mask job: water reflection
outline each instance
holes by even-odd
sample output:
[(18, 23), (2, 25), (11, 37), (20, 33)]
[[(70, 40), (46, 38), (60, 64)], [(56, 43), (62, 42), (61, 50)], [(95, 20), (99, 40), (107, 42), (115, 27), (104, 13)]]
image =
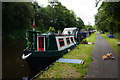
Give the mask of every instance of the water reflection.
[(27, 60), (23, 60), (21, 57), (23, 53), (22, 52), (25, 47), (25, 41), (20, 41), (20, 40), (18, 41), (11, 41), (7, 42), (9, 41), (4, 41), (2, 45), (2, 77), (3, 79), (8, 78), (18, 78), (27, 77), (31, 78), (35, 75), (41, 70), (42, 70), (52, 63), (54, 61), (56, 60), (54, 59), (55, 60), (49, 59), (44, 60), (46, 59), (43, 60), (42, 58), (39, 62), (38, 59), (35, 59), (35, 61), (32, 61), (28, 59)]

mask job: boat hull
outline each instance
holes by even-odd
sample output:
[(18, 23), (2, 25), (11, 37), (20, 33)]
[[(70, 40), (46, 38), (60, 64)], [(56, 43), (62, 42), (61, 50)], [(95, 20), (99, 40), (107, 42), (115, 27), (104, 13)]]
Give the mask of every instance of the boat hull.
[(69, 51), (70, 50), (74, 48), (76, 46), (74, 45), (73, 45), (70, 47), (60, 51), (56, 50), (46, 51), (27, 51), (27, 50), (23, 52), (25, 55), (30, 54), (28, 53), (33, 53), (28, 57), (31, 58), (42, 58), (55, 57), (59, 57), (63, 55)]
[(26, 55), (30, 53), (32, 53), (32, 55), (31, 55), (26, 59), (28, 63), (31, 68), (37, 70), (35, 69), (39, 70), (43, 70), (48, 66), (50, 65), (61, 57), (65, 54), (70, 50), (71, 50), (76, 46), (74, 45), (70, 47), (61, 51), (57, 51), (56, 49), (56, 51), (52, 51), (40, 52), (28, 51), (24, 51), (24, 55), (25, 53)]

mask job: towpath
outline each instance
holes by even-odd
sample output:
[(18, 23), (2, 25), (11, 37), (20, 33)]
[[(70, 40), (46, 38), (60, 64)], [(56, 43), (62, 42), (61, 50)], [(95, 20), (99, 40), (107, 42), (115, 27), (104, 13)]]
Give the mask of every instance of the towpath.
[[(94, 58), (92, 63), (91, 64), (88, 69), (87, 78), (118, 78), (118, 56), (113, 49), (105, 39), (98, 33), (97, 34), (97, 38), (94, 49), (93, 48), (92, 57)], [(115, 57), (115, 59), (111, 60), (112, 59), (106, 60), (102, 60), (102, 56), (108, 53), (109, 52), (111, 52), (113, 57)]]

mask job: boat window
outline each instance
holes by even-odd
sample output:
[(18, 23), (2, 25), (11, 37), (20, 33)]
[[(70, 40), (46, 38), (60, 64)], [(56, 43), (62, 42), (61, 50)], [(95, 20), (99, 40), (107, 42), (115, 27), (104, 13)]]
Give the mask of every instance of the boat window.
[(70, 44), (70, 42), (69, 38), (66, 38), (67, 44)]
[(65, 46), (64, 41), (64, 39), (63, 38), (59, 38), (59, 42), (60, 46), (61, 47)]
[(71, 39), (72, 43), (74, 43), (73, 38), (72, 36)]

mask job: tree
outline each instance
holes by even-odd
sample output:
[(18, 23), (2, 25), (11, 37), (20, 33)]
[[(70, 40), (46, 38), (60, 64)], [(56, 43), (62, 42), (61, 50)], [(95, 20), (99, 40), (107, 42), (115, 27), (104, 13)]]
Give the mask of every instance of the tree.
[(85, 29), (88, 31), (93, 30), (95, 29), (90, 25), (85, 25)]
[[(20, 39), (25, 38), (25, 35), (26, 29), (31, 29), (33, 28), (32, 23), (33, 25), (33, 19), (35, 19), (36, 30), (41, 32), (42, 33), (43, 33), (50, 29), (49, 28), (50, 26), (54, 27), (56, 31), (61, 30), (61, 32), (64, 28), (69, 27), (78, 27), (80, 29), (84, 28), (84, 23), (80, 17), (76, 17), (76, 16), (74, 12), (75, 11), (69, 10), (59, 2), (58, 1), (55, 3), (50, 3), (47, 7), (43, 7), (39, 6), (37, 2), (32, 2), (34, 3), (28, 2), (30, 3), (25, 2), (19, 3), (21, 2), (11, 3), (13, 2), (7, 3), (3, 3), (2, 7), (3, 9), (3, 14), (2, 12), (3, 20), (3, 36), (9, 39)], [(7, 25), (6, 23), (7, 20)]]
[(119, 33), (120, 29), (119, 25), (120, 27), (120, 18), (119, 14), (120, 10), (120, 2), (116, 3), (116, 2), (109, 3), (111, 2), (103, 2), (101, 6), (99, 7), (98, 12), (95, 17), (95, 23), (99, 29), (103, 31), (107, 31), (111, 33)]
[(32, 3), (22, 2), (23, 3), (15, 2), (6, 2), (2, 4), (2, 11), (3, 9), (2, 13), (3, 25), (2, 31), (4, 32), (2, 32), (3, 36), (3, 40), (4, 38), (7, 39), (17, 39), (15, 38), (19, 39), (24, 37), (26, 37), (22, 35), (25, 33), (26, 29), (26, 28), (30, 28), (31, 26), (31, 19), (33, 16), (33, 8), (31, 4)]
[(80, 31), (82, 29), (85, 28), (84, 23), (80, 17), (77, 17), (77, 26), (76, 24), (77, 28), (79, 28)]

